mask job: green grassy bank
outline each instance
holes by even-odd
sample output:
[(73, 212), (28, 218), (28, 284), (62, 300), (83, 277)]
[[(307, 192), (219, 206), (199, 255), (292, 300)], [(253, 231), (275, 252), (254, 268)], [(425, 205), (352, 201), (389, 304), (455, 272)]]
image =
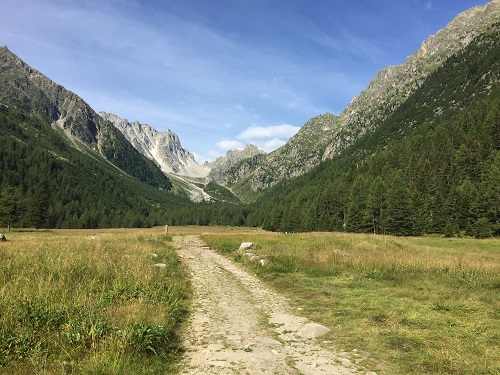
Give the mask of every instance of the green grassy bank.
[[(208, 245), (244, 264), (279, 291), (289, 297), (294, 307), (303, 309), (300, 313), (333, 329), (324, 340), (335, 350), (351, 351), (353, 359), (361, 369), (371, 369), (386, 374), (500, 374), (500, 240), (453, 239), (428, 237), (414, 238), (352, 234), (319, 233), (282, 235), (267, 233), (227, 234), (208, 234), (203, 237)], [(256, 244), (255, 252), (269, 262), (265, 267), (236, 252), (240, 242), (251, 241)]]

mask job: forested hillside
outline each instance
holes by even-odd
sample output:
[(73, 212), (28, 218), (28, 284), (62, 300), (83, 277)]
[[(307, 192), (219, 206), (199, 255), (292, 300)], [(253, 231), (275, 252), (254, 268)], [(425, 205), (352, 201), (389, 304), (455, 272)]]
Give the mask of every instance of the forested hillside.
[(407, 235), (430, 233), (443, 233), (451, 236), (463, 234), (485, 237), (500, 234), (500, 29), (498, 23), (485, 34), (479, 37), (464, 51), (450, 58), (445, 65), (427, 79), (421, 88), (372, 132), (367, 134), (333, 160), (328, 161), (306, 175), (279, 189), (260, 206), (257, 216), (263, 221), (264, 229), (286, 231), (339, 230)]
[[(146, 184), (120, 170), (97, 153), (90, 150), (83, 152), (73, 147), (62, 131), (51, 128), (43, 116), (23, 113), (16, 109), (0, 104), (0, 225), (5, 226), (49, 228), (139, 227), (152, 225), (158, 222), (161, 215), (168, 212), (167, 207), (174, 208), (183, 202), (180, 198), (174, 198), (164, 192), (170, 186), (167, 178), (162, 186), (163, 190)], [(130, 168), (134, 168), (134, 159), (127, 159)], [(142, 158), (137, 165), (141, 166), (143, 162)]]
[[(52, 103), (44, 92), (60, 95), (61, 88), (7, 53), (4, 73), (0, 74), (1, 101), (0, 112), (0, 226), (52, 228), (140, 227), (155, 225), (238, 225), (261, 226), (272, 231), (343, 231), (406, 235), (438, 233), (450, 236), (469, 235), (479, 237), (500, 236), (500, 24), (496, 24), (470, 42), (467, 47), (451, 57), (396, 109), (386, 108), (383, 119), (336, 156), (323, 162), (303, 176), (287, 180), (259, 193), (259, 199), (250, 205), (241, 204), (230, 191), (214, 184), (206, 187), (218, 201), (193, 204), (182, 192), (170, 193), (171, 182), (153, 163), (140, 155), (125, 138), (115, 134), (116, 129), (109, 122), (93, 123), (93, 112), (81, 99), (70, 93), (62, 97), (68, 109), (59, 120), (54, 120), (42, 104)], [(29, 78), (12, 73), (20, 63)], [(38, 80), (45, 91), (36, 90)], [(71, 103), (79, 103), (76, 112)]]

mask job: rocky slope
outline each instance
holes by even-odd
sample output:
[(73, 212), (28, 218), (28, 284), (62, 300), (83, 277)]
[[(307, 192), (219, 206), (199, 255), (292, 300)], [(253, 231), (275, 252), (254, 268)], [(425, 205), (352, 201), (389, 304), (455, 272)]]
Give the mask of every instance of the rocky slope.
[(140, 123), (136, 121), (132, 122), (121, 118), (116, 115), (104, 112), (98, 112), (101, 117), (111, 122), (139, 152), (155, 162), (165, 174), (173, 174), (186, 177), (199, 178), (203, 178), (207, 176), (209, 169), (197, 163), (192, 153), (182, 148), (179, 138), (176, 134), (169, 130), (163, 132), (159, 132), (149, 125)]
[(500, 21), (500, 0), (494, 0), (484, 6), (472, 8), (460, 14), (444, 28), (424, 41), (419, 50), (407, 58), (404, 64), (397, 66), (390, 66), (378, 72), (377, 76), (361, 94), (352, 101), (340, 115), (341, 128), (326, 148), (323, 159), (329, 158), (337, 154), (360, 136), (376, 127), (379, 122), (384, 119), (398, 107), (413, 93), (420, 87), (427, 77), (441, 66), (449, 57), (466, 48), (473, 39), (493, 24)]
[(223, 156), (218, 158), (212, 162), (205, 162), (204, 166), (210, 170), (208, 180), (227, 186), (248, 176), (253, 171), (255, 166), (267, 153), (250, 144), (247, 144), (243, 150), (230, 150)]
[(439, 68), (449, 57), (466, 48), (471, 41), (494, 23), (500, 22), (500, 0), (493, 0), (484, 6), (472, 8), (460, 14), (443, 29), (427, 39), (418, 50), (401, 65), (388, 67), (380, 71), (363, 92), (351, 102), (338, 117), (327, 113), (309, 120), (303, 127), (287, 144), (263, 158), (250, 175), (252, 191), (259, 191), (288, 178), (301, 175), (315, 166), (321, 161), (335, 156), (366, 133), (374, 130), (378, 124), (403, 103), (413, 93), (420, 87), (427, 77)]

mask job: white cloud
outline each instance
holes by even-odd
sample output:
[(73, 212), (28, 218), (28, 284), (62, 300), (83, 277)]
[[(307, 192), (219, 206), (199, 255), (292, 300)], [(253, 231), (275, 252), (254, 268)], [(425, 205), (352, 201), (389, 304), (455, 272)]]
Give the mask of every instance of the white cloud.
[(239, 149), (243, 149), (245, 146), (243, 143), (235, 140), (224, 140), (217, 142), (216, 146), (220, 149), (224, 151)]
[(277, 137), (282, 138), (288, 139), (300, 130), (300, 127), (287, 124), (281, 124), (283, 125), (263, 126), (252, 126), (242, 132), (238, 135), (238, 139), (240, 139), (248, 142), (259, 139), (264, 139)]
[(428, 10), (432, 10), (434, 9), (432, 1), (428, 1), (425, 6), (425, 9)]
[(300, 127), (287, 124), (280, 124), (282, 125), (260, 126), (255, 125), (246, 129), (236, 136), (236, 140), (225, 139), (215, 143), (220, 152), (226, 152), (229, 150), (240, 150), (244, 148), (246, 144), (250, 143), (267, 152), (271, 152), (284, 145), (288, 140), (291, 137), (299, 131)]

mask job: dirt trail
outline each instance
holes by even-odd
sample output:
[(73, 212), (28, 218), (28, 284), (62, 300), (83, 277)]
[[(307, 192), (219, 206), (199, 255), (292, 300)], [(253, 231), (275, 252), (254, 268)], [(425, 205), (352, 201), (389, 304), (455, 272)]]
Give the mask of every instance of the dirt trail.
[(194, 309), (190, 323), (185, 336), (186, 355), (182, 368), (181, 374), (355, 374), (356, 370), (351, 362), (343, 355), (332, 353), (320, 347), (313, 337), (322, 327), (304, 318), (292, 314), (284, 298), (265, 287), (263, 283), (224, 257), (207, 248), (197, 236), (175, 236), (174, 241), (175, 247), (188, 267), (191, 275), (194, 289)]

